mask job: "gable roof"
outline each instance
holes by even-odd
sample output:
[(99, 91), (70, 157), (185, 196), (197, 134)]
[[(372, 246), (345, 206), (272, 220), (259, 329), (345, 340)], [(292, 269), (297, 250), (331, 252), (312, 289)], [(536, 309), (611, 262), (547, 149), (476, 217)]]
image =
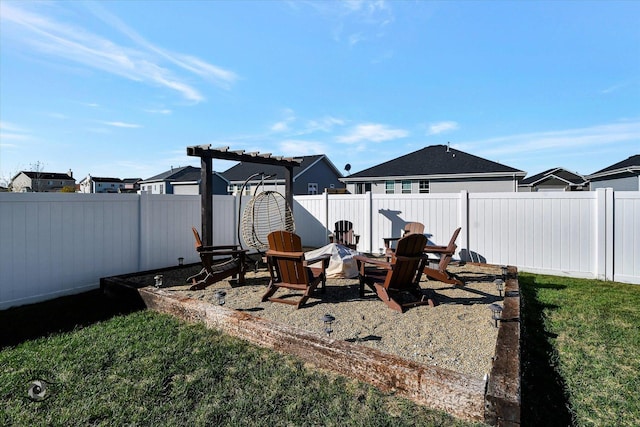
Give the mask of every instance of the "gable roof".
[(17, 177), (21, 172), (27, 176), (32, 179), (49, 180), (71, 180), (75, 182), (75, 179), (66, 173), (52, 173), (48, 172), (26, 171), (21, 171), (15, 176)]
[(160, 174), (154, 176), (149, 178), (142, 181), (143, 183), (163, 181), (196, 181), (200, 180), (201, 176), (201, 169), (193, 166), (184, 166), (186, 167), (173, 168)]
[(432, 145), (353, 174), (341, 180), (346, 181), (356, 181), (365, 178), (402, 177), (448, 177), (460, 175), (475, 176), (481, 175), (502, 176), (525, 176), (525, 172), (505, 165), (478, 157), (444, 145)]
[(557, 179), (571, 185), (583, 185), (587, 182), (583, 176), (558, 167), (558, 168), (549, 169), (545, 171), (524, 179), (521, 181), (520, 185), (527, 186), (533, 186), (550, 179)]
[(631, 156), (624, 160), (586, 176), (590, 179), (603, 177), (620, 174), (640, 174), (640, 154)]
[[(285, 180), (285, 167), (246, 162), (241, 162), (236, 165), (221, 173), (229, 182), (243, 182), (251, 176), (257, 173), (263, 173), (266, 175), (276, 175), (268, 180), (278, 180)], [(301, 160), (300, 166), (293, 166), (293, 176), (294, 180), (320, 161), (325, 161), (335, 172), (338, 177), (341, 177), (342, 175), (328, 158), (324, 154), (298, 157), (296, 158)]]

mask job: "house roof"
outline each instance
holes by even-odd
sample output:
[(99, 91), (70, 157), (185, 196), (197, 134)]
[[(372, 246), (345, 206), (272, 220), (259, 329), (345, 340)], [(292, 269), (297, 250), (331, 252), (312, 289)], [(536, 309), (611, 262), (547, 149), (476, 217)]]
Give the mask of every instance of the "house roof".
[(594, 173), (586, 176), (590, 179), (622, 174), (640, 174), (640, 154), (630, 156), (630, 157), (624, 160), (609, 166)]
[(91, 179), (95, 182), (116, 182), (120, 183), (123, 182), (122, 179), (118, 178), (106, 177), (91, 177)]
[(136, 183), (143, 180), (140, 178), (124, 178), (122, 181), (125, 183)]
[[(229, 182), (243, 182), (252, 175), (263, 172), (266, 175), (276, 175), (269, 180), (285, 180), (285, 167), (246, 162), (241, 162), (236, 165), (221, 173)], [(324, 154), (316, 155), (298, 157), (301, 161), (300, 165), (293, 167), (293, 174), (294, 180), (319, 161), (325, 160), (330, 167), (334, 169), (338, 177), (342, 176), (341, 174)]]
[(48, 172), (26, 171), (21, 171), (15, 176), (17, 177), (21, 172), (27, 176), (32, 179), (53, 180), (70, 180), (75, 182), (75, 179), (66, 173), (52, 173)]
[(533, 186), (550, 179), (557, 179), (572, 185), (584, 185), (586, 182), (585, 178), (581, 175), (569, 171), (563, 168), (557, 168), (549, 169), (545, 171), (529, 177), (524, 178), (519, 185), (528, 186)]
[(346, 181), (357, 181), (363, 178), (400, 177), (443, 177), (461, 175), (487, 175), (510, 176), (514, 175), (524, 176), (525, 172), (499, 163), (484, 159), (444, 145), (432, 145), (353, 174), (341, 180)]
[(198, 181), (201, 177), (201, 169), (196, 167), (190, 166), (186, 166), (171, 169), (162, 173), (141, 181), (145, 183), (151, 182), (166, 181)]

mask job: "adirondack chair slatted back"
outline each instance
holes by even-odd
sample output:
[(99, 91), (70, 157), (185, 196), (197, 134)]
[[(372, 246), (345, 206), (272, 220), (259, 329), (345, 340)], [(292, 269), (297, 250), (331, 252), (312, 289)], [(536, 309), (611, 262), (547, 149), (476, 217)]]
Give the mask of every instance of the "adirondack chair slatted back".
[(446, 249), (446, 253), (442, 254), (439, 264), (439, 269), (444, 271), (450, 262), (457, 248), (456, 241), (459, 234), (461, 230), (461, 226), (454, 231)]
[[(277, 261), (277, 269), (279, 273), (280, 281), (293, 284), (301, 284), (305, 285), (309, 283), (309, 273), (307, 267), (304, 266), (302, 260), (291, 260), (279, 258)], [(268, 234), (268, 241), (270, 249), (279, 252), (290, 252), (302, 254), (303, 250), (300, 236), (293, 233), (285, 231), (276, 231)]]
[(418, 222), (410, 222), (405, 225), (404, 229), (403, 236), (405, 236), (409, 234), (423, 234), (425, 226), (422, 223)]
[(392, 263), (392, 271), (388, 273), (384, 285), (385, 288), (390, 288), (401, 289), (405, 287), (411, 287), (419, 281), (425, 261), (422, 254), (428, 238), (422, 234), (410, 234), (399, 240), (394, 259)]
[(200, 236), (196, 228), (194, 227), (192, 227), (192, 231), (194, 235), (195, 242), (195, 246), (196, 250), (198, 250), (203, 246), (202, 243)]

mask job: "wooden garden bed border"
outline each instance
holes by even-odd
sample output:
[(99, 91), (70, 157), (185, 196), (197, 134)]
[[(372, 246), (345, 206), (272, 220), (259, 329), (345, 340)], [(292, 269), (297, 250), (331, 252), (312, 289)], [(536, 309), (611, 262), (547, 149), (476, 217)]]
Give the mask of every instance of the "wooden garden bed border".
[[(179, 296), (170, 291), (148, 287), (138, 289), (137, 293), (148, 309), (170, 314), (189, 322), (201, 322), (210, 328), (214, 328), (257, 345), (295, 356), (320, 368), (366, 382), (384, 391), (393, 392), (424, 406), (445, 411), (460, 419), (485, 422), (492, 425), (515, 426), (520, 425), (520, 295), (516, 267), (509, 267), (510, 278), (506, 282), (504, 303), (491, 372), (487, 381), (446, 369), (419, 363), (353, 343), (329, 338), (297, 328), (191, 298)], [(117, 277), (103, 279), (103, 287), (117, 285)]]

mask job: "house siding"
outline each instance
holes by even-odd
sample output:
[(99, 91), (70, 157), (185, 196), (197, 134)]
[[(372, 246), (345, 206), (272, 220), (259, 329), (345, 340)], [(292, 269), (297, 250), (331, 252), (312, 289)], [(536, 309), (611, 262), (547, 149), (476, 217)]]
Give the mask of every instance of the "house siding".
[(596, 180), (592, 180), (590, 184), (590, 189), (595, 190), (601, 188), (612, 188), (616, 191), (636, 191), (640, 190), (640, 176), (628, 176), (628, 177), (613, 179)]
[(317, 183), (318, 194), (323, 193), (326, 188), (331, 188), (331, 184), (336, 188), (343, 188), (345, 187), (343, 183), (339, 181), (333, 169), (323, 160), (321, 160), (294, 180), (293, 190), (295, 195), (304, 195), (308, 194), (308, 183)]
[[(498, 178), (494, 179), (475, 180), (473, 179), (453, 180), (434, 180), (426, 179), (429, 183), (429, 193), (456, 193), (465, 190), (470, 193), (487, 192), (515, 192), (517, 187), (517, 181), (511, 178)], [(386, 180), (376, 181), (371, 182), (371, 194), (386, 194)], [(402, 194), (402, 178), (394, 180), (394, 194)], [(419, 194), (419, 182), (423, 180), (411, 180), (411, 188), (412, 194)], [(348, 183), (346, 188), (351, 194), (356, 194), (356, 183)]]

